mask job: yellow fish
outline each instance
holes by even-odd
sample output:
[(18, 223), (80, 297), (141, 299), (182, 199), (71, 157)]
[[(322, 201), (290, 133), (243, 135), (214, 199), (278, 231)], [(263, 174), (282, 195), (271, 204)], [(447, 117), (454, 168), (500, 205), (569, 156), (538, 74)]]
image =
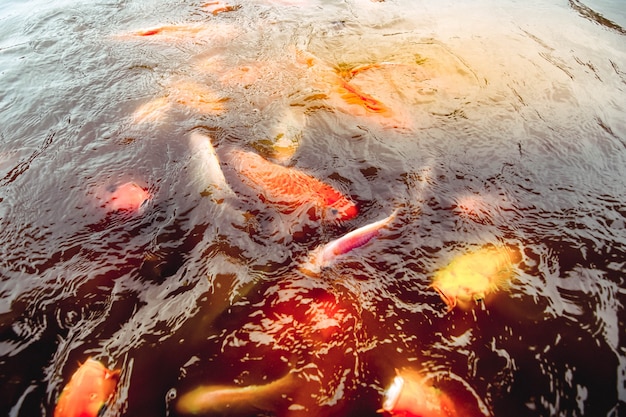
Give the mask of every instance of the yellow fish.
[(521, 261), (521, 254), (518, 249), (508, 246), (497, 247), (490, 245), (474, 251), (462, 254), (455, 258), (445, 267), (439, 270), (435, 275), (431, 285), (439, 294), (448, 307), (448, 312), (458, 305), (464, 308), (470, 307), (472, 301), (482, 300), (488, 295), (506, 286), (515, 274), (514, 265)]

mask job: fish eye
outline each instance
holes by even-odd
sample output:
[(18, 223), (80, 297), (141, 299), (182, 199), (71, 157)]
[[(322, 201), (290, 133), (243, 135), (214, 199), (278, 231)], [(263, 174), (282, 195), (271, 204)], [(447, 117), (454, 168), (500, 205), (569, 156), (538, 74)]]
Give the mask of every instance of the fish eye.
[(166, 402), (169, 402), (174, 400), (177, 396), (177, 390), (174, 388), (173, 388), (169, 390), (168, 391), (166, 394)]

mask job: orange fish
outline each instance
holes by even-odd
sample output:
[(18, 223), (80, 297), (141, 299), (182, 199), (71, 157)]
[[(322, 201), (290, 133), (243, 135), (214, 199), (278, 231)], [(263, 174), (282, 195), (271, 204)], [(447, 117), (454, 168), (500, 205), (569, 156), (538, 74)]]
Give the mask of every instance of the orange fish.
[(132, 181), (117, 186), (111, 190), (105, 205), (107, 211), (111, 212), (120, 211), (124, 211), (137, 213), (141, 213), (144, 204), (150, 200), (152, 196), (148, 191)]
[(72, 376), (68, 384), (64, 388), (60, 395), (54, 411), (54, 417), (95, 417), (99, 416), (102, 410), (113, 396), (116, 390), (120, 372), (119, 370), (109, 370), (99, 361), (90, 358), (78, 368)]
[(289, 213), (306, 204), (312, 204), (318, 213), (322, 212), (322, 218), (327, 219), (349, 220), (357, 216), (358, 210), (355, 204), (331, 186), (305, 173), (294, 168), (289, 168), (273, 163), (254, 153), (237, 150), (232, 153), (232, 164), (236, 171), (243, 176), (245, 183), (255, 190), (264, 201), (278, 207), (281, 212)]
[(225, 3), (221, 1), (212, 1), (205, 4), (201, 6), (211, 12), (215, 16), (220, 13), (229, 12), (238, 10), (242, 6), (238, 5), (233, 6)]
[(414, 370), (396, 370), (397, 374), (388, 390), (386, 392), (382, 409), (377, 411), (393, 416), (410, 417), (456, 417), (457, 413), (454, 405), (451, 399), (443, 392), (435, 387), (425, 378), (421, 376)]

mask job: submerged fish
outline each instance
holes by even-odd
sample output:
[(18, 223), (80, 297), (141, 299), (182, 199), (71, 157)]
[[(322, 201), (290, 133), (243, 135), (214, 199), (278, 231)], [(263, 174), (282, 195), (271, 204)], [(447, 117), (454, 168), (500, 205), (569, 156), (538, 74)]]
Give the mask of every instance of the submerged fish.
[(443, 392), (435, 387), (425, 378), (419, 375), (416, 371), (403, 369), (404, 370), (396, 370), (397, 374), (391, 385), (386, 392), (382, 408), (378, 411), (392, 416), (413, 417), (454, 417), (458, 415), (451, 399)]
[(211, 414), (222, 415), (226, 413), (236, 415), (249, 415), (253, 413), (268, 412), (274, 412), (283, 407), (289, 402), (289, 395), (294, 392), (297, 387), (295, 375), (291, 372), (278, 379), (265, 385), (237, 386), (200, 386), (181, 396), (175, 406), (177, 413), (185, 415), (207, 415)]
[(72, 376), (68, 384), (64, 388), (60, 395), (54, 411), (54, 417), (95, 417), (99, 416), (102, 410), (113, 396), (116, 390), (120, 372), (119, 370), (109, 370), (100, 362), (94, 359), (90, 358), (78, 368)]
[(386, 227), (395, 219), (397, 210), (390, 215), (390, 216), (352, 231), (343, 236), (317, 248), (311, 252), (309, 259), (305, 264), (300, 267), (301, 271), (309, 275), (317, 275), (323, 268), (327, 266), (339, 256), (347, 253), (356, 248), (361, 247), (380, 234), (380, 231)]
[(517, 248), (505, 246), (499, 247), (490, 245), (474, 251), (460, 255), (449, 264), (437, 272), (434, 277), (431, 285), (439, 294), (448, 307), (448, 312), (456, 306), (469, 307), (471, 302), (484, 299), (487, 295), (505, 287), (515, 274), (514, 264), (521, 262), (521, 254)]
[(226, 110), (225, 103), (228, 99), (220, 95), (214, 90), (203, 84), (188, 80), (180, 80), (170, 84), (168, 88), (168, 96), (170, 100), (176, 103), (190, 108), (202, 114), (215, 115), (221, 114)]
[(218, 157), (209, 137), (201, 133), (195, 131), (190, 134), (189, 141), (189, 145), (192, 156), (190, 161), (190, 165), (194, 179), (199, 185), (198, 188), (201, 193), (206, 193), (226, 195), (232, 195), (234, 194), (227, 182), (222, 171)]
[(239, 150), (232, 152), (232, 166), (242, 176), (245, 183), (257, 192), (264, 201), (277, 207), (281, 212), (290, 213), (300, 207), (312, 204), (316, 211), (325, 220), (335, 219), (342, 220), (349, 220), (357, 215), (358, 210), (355, 204), (331, 186), (319, 180), (312, 176), (294, 168), (285, 167), (271, 162), (257, 154)]
[(150, 192), (132, 181), (114, 187), (114, 188), (109, 191), (105, 204), (106, 210), (110, 212), (125, 211), (135, 213), (141, 213), (144, 206), (152, 197)]

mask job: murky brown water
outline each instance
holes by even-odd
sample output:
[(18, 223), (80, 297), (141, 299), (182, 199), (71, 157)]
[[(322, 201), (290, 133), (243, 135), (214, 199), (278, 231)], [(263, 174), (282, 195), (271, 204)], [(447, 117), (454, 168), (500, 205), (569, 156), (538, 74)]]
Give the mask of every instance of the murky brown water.
[[(626, 53), (622, 2), (470, 2), (254, 0), (228, 3), (236, 8), (217, 14), (216, 6), (201, 2), (114, 1), (68, 2), (8, 1), (0, 15), (0, 414), (14, 416), (52, 415), (57, 397), (79, 363), (91, 356), (123, 372), (117, 394), (104, 416), (176, 416), (172, 406), (182, 394), (199, 385), (250, 385), (270, 383), (291, 371), (298, 375), (289, 405), (278, 404), (277, 415), (374, 416), (397, 369), (412, 368), (432, 378), (453, 399), (461, 416), (617, 416), (626, 413), (625, 271), (626, 267)], [(259, 199), (226, 161), (236, 149), (256, 152), (327, 182), (358, 204), (360, 214), (345, 222), (326, 222), (303, 211), (285, 213)], [(471, 308), (450, 311), (430, 285), (436, 272), (460, 255), (489, 244), (518, 247), (522, 256), (509, 287)], [(347, 254), (316, 278), (301, 273), (299, 268), (315, 247), (396, 211), (396, 219), (379, 237)], [(233, 194), (221, 199), (203, 192), (209, 183), (188, 145), (193, 131), (211, 135)], [(148, 190), (152, 197), (136, 214), (106, 211), (115, 187), (131, 181)]]

